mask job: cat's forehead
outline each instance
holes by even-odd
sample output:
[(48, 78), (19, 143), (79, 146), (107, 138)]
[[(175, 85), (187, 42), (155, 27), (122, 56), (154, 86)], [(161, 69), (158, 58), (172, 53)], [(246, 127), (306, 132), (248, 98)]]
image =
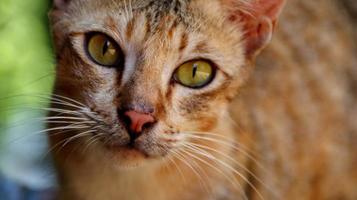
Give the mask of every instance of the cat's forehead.
[(81, 5), (81, 7), (86, 7), (99, 8), (99, 7), (107, 9), (114, 9), (119, 12), (124, 12), (128, 11), (137, 12), (144, 12), (162, 14), (168, 13), (181, 15), (183, 12), (187, 12), (187, 8), (191, 1), (192, 0), (101, 0), (99, 4), (97, 0), (73, 0), (79, 3), (76, 5)]
[(132, 8), (137, 9), (151, 9), (155, 10), (159, 12), (169, 12), (174, 11), (178, 12), (182, 9), (185, 9), (190, 2), (190, 0), (134, 0), (130, 2), (129, 2), (125, 0), (117, 0), (123, 5), (129, 5), (129, 7), (131, 3)]
[[(190, 0), (102, 0), (99, 2), (96, 0), (72, 0), (68, 10), (63, 17), (67, 20), (76, 23), (89, 22), (94, 20), (98, 22), (107, 17), (113, 17), (113, 19), (121, 21), (130, 19), (136, 14), (140, 14), (146, 16), (146, 18), (150, 20), (152, 27), (156, 27), (155, 24), (158, 24), (164, 19), (166, 23), (172, 20), (176, 20), (189, 26), (193, 24), (197, 21), (198, 17), (193, 17), (198, 12), (192, 12), (192, 7), (190, 8), (192, 1)], [(166, 16), (170, 16), (169, 21)]]

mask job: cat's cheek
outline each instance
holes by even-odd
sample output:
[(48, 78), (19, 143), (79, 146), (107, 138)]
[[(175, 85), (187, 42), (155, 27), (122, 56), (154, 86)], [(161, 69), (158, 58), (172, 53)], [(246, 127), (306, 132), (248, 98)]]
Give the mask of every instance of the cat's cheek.
[(185, 109), (182, 109), (179, 115), (180, 116), (176, 118), (177, 129), (184, 132), (187, 131), (200, 131), (205, 132), (213, 130), (217, 125), (219, 116), (218, 115), (215, 111), (217, 111), (215, 109), (209, 106), (203, 106), (207, 109), (203, 109), (199, 111), (190, 110), (186, 107)]

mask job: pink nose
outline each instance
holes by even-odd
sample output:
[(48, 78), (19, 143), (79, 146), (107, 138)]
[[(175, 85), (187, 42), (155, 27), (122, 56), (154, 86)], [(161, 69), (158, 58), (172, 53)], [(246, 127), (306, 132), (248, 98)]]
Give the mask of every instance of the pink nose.
[(127, 111), (126, 113), (125, 111), (125, 116), (127, 116), (130, 120), (130, 130), (135, 133), (141, 133), (144, 126), (152, 123), (156, 121), (155, 120), (151, 115), (137, 112), (135, 111)]

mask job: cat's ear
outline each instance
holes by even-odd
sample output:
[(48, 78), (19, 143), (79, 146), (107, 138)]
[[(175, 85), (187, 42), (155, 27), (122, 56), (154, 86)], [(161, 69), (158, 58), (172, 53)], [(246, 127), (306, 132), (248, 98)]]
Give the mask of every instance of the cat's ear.
[(285, 3), (285, 0), (221, 0), (225, 7), (229, 13), (228, 20), (232, 22), (238, 22), (243, 29), (244, 33), (244, 38), (246, 46), (246, 51), (247, 57), (253, 57), (269, 43), (271, 39), (273, 31), (276, 25), (279, 16)]
[(66, 9), (66, 8), (68, 5), (70, 1), (70, 0), (53, 0), (53, 9), (56, 10), (62, 10)]

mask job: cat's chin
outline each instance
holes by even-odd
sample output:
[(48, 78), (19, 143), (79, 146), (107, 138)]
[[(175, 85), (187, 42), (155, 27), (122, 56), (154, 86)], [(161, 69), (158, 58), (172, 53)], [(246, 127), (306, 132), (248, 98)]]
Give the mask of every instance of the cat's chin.
[(108, 149), (111, 153), (113, 156), (115, 163), (115, 165), (118, 169), (123, 170), (131, 170), (139, 168), (149, 163), (150, 157), (143, 152), (136, 148), (129, 146), (124, 146), (120, 147), (108, 147)]

